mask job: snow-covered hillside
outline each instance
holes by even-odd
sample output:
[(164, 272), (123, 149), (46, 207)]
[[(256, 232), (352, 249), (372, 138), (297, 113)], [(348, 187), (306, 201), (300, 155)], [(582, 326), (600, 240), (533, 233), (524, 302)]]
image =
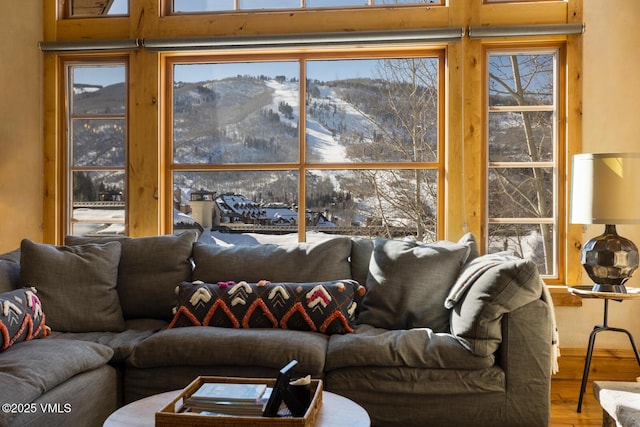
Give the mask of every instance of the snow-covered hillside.
[[(299, 107), (300, 95), (298, 82), (275, 79), (263, 80), (234, 78), (219, 81), (185, 85), (176, 88), (176, 111), (174, 119), (174, 131), (177, 158), (184, 163), (201, 163), (203, 158), (224, 160), (230, 157), (237, 162), (258, 161), (271, 161), (260, 157), (261, 153), (251, 151), (269, 151), (268, 143), (276, 143), (280, 150), (287, 148), (291, 157), (282, 161), (297, 161), (298, 131), (300, 127)], [(341, 97), (335, 87), (320, 85), (318, 97), (307, 97), (305, 128), (308, 158), (314, 161), (334, 163), (356, 161), (348, 157), (345, 146), (348, 141), (347, 134), (351, 139), (356, 135), (360, 142), (371, 141), (375, 133), (381, 133), (374, 119)], [(257, 140), (266, 140), (266, 144), (257, 144)], [(283, 112), (283, 106), (287, 106), (287, 113)]]

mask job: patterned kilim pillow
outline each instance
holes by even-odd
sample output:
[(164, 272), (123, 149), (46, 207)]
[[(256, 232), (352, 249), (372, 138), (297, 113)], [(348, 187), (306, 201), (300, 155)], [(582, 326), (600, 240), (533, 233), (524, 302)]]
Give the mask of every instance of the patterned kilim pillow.
[(327, 334), (341, 334), (353, 332), (356, 308), (355, 295), (362, 295), (366, 289), (354, 280), (347, 280), (307, 283), (273, 283), (264, 280), (257, 283), (237, 282), (221, 282), (214, 284), (199, 281), (181, 283), (177, 288), (178, 304), (174, 311), (174, 317), (168, 328), (187, 326), (210, 326), (236, 328), (277, 328), (319, 332)]
[(49, 334), (49, 329), (45, 324), (45, 318), (40, 301), (36, 295), (36, 288), (23, 288), (0, 294), (0, 351), (4, 351), (12, 345), (18, 342), (25, 341), (45, 336)]

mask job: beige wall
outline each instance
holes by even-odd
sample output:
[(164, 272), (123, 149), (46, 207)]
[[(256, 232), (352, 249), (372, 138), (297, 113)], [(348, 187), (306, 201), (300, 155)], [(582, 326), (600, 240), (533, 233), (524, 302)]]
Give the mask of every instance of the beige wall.
[[(632, 33), (640, 18), (640, 0), (584, 0), (584, 15), (586, 30), (584, 37), (583, 68), (583, 152), (640, 152), (640, 134), (638, 130), (640, 122), (640, 58), (637, 39)], [(583, 308), (558, 307), (556, 311), (560, 333), (561, 347), (586, 347), (588, 336), (594, 325), (603, 321), (603, 302), (599, 300), (583, 300)], [(610, 325), (629, 329), (640, 341), (640, 300), (610, 303)], [(596, 347), (630, 349), (629, 342), (625, 335), (604, 331), (596, 338)], [(619, 233), (640, 245), (640, 226), (617, 226)], [(586, 227), (584, 241), (602, 233), (604, 225)], [(636, 272), (635, 276), (629, 281), (629, 286), (640, 287), (640, 272)], [(590, 283), (589, 279), (584, 275), (585, 280)]]
[(18, 247), (22, 238), (27, 237), (37, 241), (42, 240), (42, 198), (43, 180), (41, 101), (42, 94), (41, 55), (37, 45), (38, 41), (42, 39), (42, 1), (25, 1), (14, 7), (7, 7), (0, 16), (0, 38), (3, 42), (3, 59), (0, 67), (0, 252), (4, 252)]
[[(0, 15), (0, 34), (5, 42), (5, 59), (0, 66), (0, 216), (0, 252), (15, 249), (23, 237), (41, 241), (43, 172), (41, 122), (41, 55), (37, 47), (38, 40), (42, 39), (42, 2), (26, 1)], [(583, 141), (584, 151), (591, 152), (613, 151), (640, 151), (638, 103), (640, 99), (640, 55), (632, 31), (640, 17), (640, 0), (584, 0), (586, 30), (584, 48), (584, 116)], [(602, 301), (585, 301), (582, 308), (558, 307), (557, 311), (562, 347), (586, 347), (586, 340), (594, 324), (602, 320)], [(629, 328), (640, 341), (640, 300), (611, 304), (611, 325)], [(629, 348), (628, 342), (615, 335), (605, 333), (598, 337), (597, 347)], [(640, 228), (635, 226), (618, 227), (620, 233), (640, 244)], [(586, 229), (585, 240), (601, 231), (599, 226)], [(630, 282), (635, 286), (640, 286), (640, 273)]]

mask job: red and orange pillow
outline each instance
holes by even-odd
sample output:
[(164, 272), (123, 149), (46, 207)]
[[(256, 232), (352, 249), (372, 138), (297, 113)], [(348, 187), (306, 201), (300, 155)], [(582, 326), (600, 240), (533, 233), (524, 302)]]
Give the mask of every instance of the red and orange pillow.
[(341, 280), (307, 283), (273, 283), (264, 280), (256, 283), (232, 282), (205, 283), (201, 281), (183, 282), (177, 287), (178, 303), (174, 310), (174, 317), (169, 328), (188, 326), (210, 326), (236, 328), (276, 328), (311, 331), (327, 334), (343, 334), (353, 332), (358, 301), (366, 289), (354, 280)]
[(45, 315), (40, 301), (36, 294), (36, 288), (26, 288), (26, 287), (0, 294), (0, 351), (3, 351), (16, 343), (29, 340), (43, 337), (49, 334), (49, 329), (45, 324)]

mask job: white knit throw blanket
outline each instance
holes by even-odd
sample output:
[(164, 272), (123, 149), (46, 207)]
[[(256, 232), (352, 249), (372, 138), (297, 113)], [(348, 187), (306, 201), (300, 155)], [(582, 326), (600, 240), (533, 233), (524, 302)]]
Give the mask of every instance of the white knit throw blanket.
[(559, 371), (558, 358), (562, 355), (560, 354), (559, 339), (559, 335), (556, 321), (554, 304), (551, 295), (547, 286), (541, 279), (542, 285), (543, 290), (541, 299), (546, 302), (549, 306), (551, 310), (552, 322), (552, 338), (551, 361), (551, 374), (555, 374)]

